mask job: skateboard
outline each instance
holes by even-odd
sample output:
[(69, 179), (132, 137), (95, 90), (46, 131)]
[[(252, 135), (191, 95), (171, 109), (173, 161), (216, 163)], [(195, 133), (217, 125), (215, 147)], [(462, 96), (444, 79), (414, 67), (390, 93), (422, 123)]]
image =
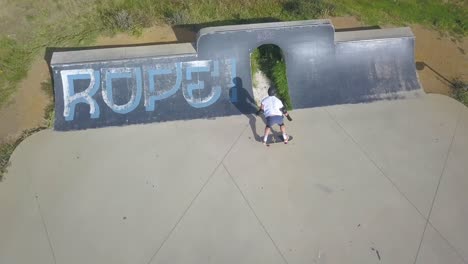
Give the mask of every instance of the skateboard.
[[(274, 134), (272, 135), (271, 136), (271, 140), (267, 141), (267, 146), (271, 144), (282, 143), (284, 143), (283, 137), (282, 135), (278, 135), (278, 136)], [(288, 140), (288, 144), (292, 139), (293, 141), (293, 137), (290, 135), (288, 135), (289, 139)]]

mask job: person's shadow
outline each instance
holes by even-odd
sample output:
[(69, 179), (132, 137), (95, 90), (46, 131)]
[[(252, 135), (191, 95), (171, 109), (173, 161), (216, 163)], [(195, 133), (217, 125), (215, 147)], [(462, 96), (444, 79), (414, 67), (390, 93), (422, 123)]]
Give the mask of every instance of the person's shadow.
[[(233, 80), (234, 86), (230, 88), (229, 94), (231, 101), (238, 110), (249, 119), (249, 123), (252, 133), (254, 137), (257, 142), (262, 142), (261, 136), (257, 134), (256, 127), (256, 112), (259, 110), (254, 99), (250, 93), (243, 86), (241, 77), (234, 77)], [(261, 117), (263, 120), (264, 118), (262, 115)]]

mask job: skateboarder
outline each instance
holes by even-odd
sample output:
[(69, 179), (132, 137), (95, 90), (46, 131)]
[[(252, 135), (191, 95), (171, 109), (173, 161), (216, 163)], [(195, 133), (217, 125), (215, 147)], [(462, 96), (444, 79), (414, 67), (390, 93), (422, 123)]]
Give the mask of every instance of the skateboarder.
[(263, 140), (263, 144), (267, 146), (268, 135), (269, 135), (271, 131), (271, 127), (276, 124), (280, 126), (280, 129), (282, 133), (284, 143), (287, 144), (290, 137), (286, 134), (286, 128), (283, 121), (283, 113), (287, 117), (290, 122), (292, 119), (289, 115), (286, 109), (281, 100), (276, 97), (276, 90), (273, 86), (268, 89), (268, 97), (264, 98), (261, 103), (261, 107), (257, 113), (257, 115), (263, 112), (265, 116), (266, 120), (266, 124), (264, 136)]

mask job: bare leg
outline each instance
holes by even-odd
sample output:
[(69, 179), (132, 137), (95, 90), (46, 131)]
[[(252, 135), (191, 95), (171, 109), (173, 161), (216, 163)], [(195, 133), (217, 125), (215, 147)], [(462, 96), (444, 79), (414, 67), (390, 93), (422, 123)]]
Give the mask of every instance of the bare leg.
[(280, 129), (282, 133), (283, 137), (284, 143), (287, 143), (289, 138), (289, 135), (288, 137), (286, 133), (286, 129), (285, 125), (281, 125), (283, 126), (280, 126)]
[(264, 138), (263, 137), (263, 142), (266, 146), (267, 139), (269, 134), (270, 134), (271, 130), (271, 128), (269, 127), (265, 127)]
[(281, 126), (280, 125), (280, 129), (282, 133), (282, 134), (286, 134), (286, 130), (285, 125)]

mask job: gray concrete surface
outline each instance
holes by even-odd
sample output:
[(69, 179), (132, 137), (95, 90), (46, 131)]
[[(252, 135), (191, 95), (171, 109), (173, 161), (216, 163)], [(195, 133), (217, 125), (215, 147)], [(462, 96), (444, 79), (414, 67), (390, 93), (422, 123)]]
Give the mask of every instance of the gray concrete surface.
[(182, 121), (71, 132), (42, 131), (23, 142), (11, 157), (12, 165), (0, 187), (0, 263), (33, 263), (38, 264), (61, 263), (130, 263), (141, 264), (174, 263), (413, 263), (421, 264), (444, 263), (468, 263), (468, 108), (446, 96), (429, 95), (412, 99), (326, 107), (292, 111), (294, 121), (286, 124), (294, 139), (289, 145), (275, 144), (268, 148), (256, 141), (255, 136), (262, 133), (263, 125), (261, 118), (237, 116), (205, 120)]

